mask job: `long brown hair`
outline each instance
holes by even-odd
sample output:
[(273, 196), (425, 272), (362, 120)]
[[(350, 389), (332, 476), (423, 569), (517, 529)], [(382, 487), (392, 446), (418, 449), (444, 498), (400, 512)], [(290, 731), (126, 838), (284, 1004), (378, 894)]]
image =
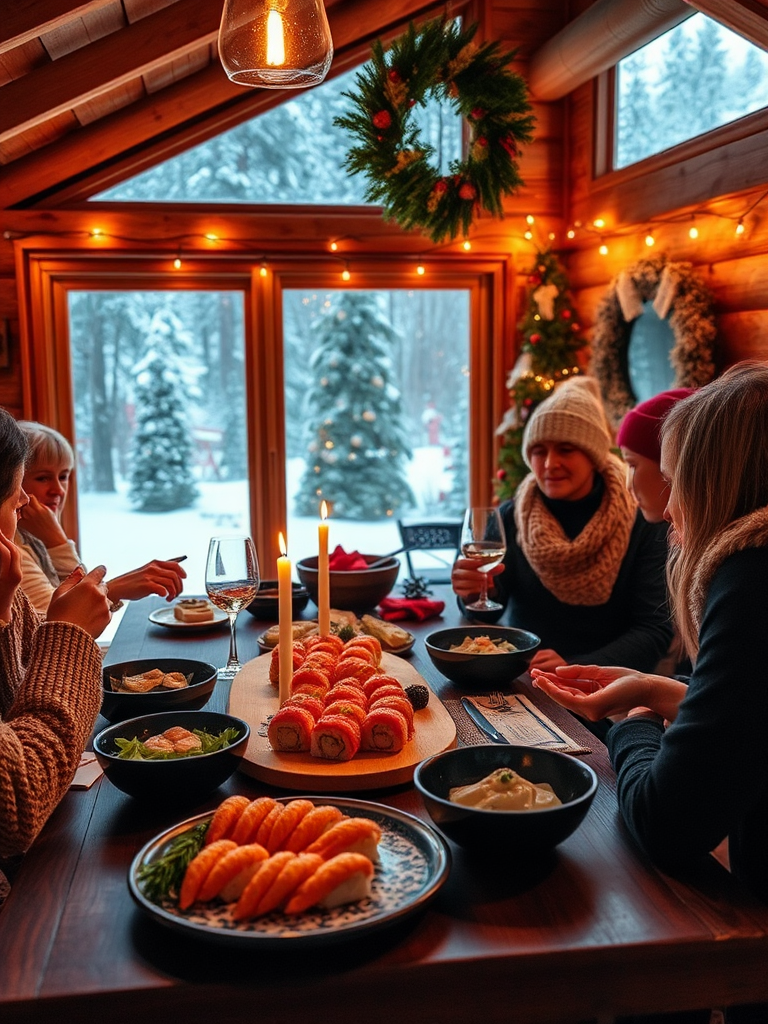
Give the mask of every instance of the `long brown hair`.
[(695, 571), (707, 547), (728, 525), (768, 503), (768, 362), (744, 361), (732, 367), (716, 379), (673, 407), (664, 420), (661, 433), (664, 464), (671, 467), (670, 492), (682, 512), (684, 523), (682, 544), (673, 532), (667, 569), (668, 584), (676, 624), (688, 654), (694, 658), (698, 650), (697, 628), (691, 609), (692, 582)]

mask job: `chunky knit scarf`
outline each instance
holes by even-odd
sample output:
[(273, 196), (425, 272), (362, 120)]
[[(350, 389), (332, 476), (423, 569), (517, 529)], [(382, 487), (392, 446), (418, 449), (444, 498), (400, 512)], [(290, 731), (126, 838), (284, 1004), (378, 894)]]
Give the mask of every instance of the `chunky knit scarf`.
[(533, 474), (529, 474), (520, 485), (515, 500), (515, 518), (518, 542), (527, 560), (545, 587), (559, 600), (566, 604), (595, 606), (606, 603), (610, 597), (629, 543), (630, 535), (636, 516), (636, 507), (626, 487), (624, 466), (612, 455), (601, 473), (606, 484), (600, 507), (578, 536), (572, 540), (567, 537), (558, 521), (547, 508)]
[(736, 552), (749, 548), (768, 546), (768, 507), (762, 507), (733, 522), (708, 545), (698, 563), (692, 578), (689, 605), (692, 618), (697, 630), (700, 625), (709, 586), (716, 570), (725, 559)]

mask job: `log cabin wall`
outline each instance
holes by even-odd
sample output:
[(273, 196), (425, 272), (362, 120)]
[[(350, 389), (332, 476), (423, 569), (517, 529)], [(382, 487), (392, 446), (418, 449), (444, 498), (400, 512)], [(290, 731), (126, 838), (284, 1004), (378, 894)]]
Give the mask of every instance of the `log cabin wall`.
[[(768, 246), (768, 173), (764, 156), (768, 139), (768, 119), (765, 109), (625, 169), (600, 175), (598, 166), (612, 137), (603, 133), (610, 106), (613, 76), (608, 72), (576, 88), (568, 97), (568, 227), (578, 224), (573, 240), (564, 239), (567, 266), (580, 319), (588, 330), (594, 323), (597, 306), (614, 276), (626, 266), (653, 254), (666, 253), (671, 260), (688, 262), (713, 294), (718, 332), (716, 358), (719, 370), (745, 358), (768, 359), (768, 266), (764, 257)], [(707, 0), (694, 5), (728, 22), (754, 41), (768, 46), (768, 9), (761, 15), (739, 3), (724, 5), (717, 0)], [(602, 235), (590, 227), (598, 217), (606, 222)], [(688, 234), (694, 218), (700, 236), (692, 241)], [(651, 229), (656, 243), (649, 249), (644, 240)], [(743, 214), (744, 233), (737, 235), (735, 228)], [(597, 252), (601, 241), (609, 248), (606, 256)]]

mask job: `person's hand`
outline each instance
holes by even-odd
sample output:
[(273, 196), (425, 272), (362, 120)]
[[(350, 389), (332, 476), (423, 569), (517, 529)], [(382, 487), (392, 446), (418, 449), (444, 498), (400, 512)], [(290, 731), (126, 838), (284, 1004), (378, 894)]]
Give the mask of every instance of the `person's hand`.
[(153, 594), (165, 596), (168, 601), (175, 599), (182, 591), (186, 574), (177, 561), (167, 561), (153, 560), (145, 565), (108, 581), (107, 585), (110, 601), (115, 602), (122, 600), (137, 600)]
[(648, 709), (669, 721), (674, 721), (680, 703), (687, 690), (687, 685), (671, 678), (637, 672), (621, 667), (567, 665), (559, 667), (553, 672), (544, 672), (535, 668), (531, 670), (534, 685), (540, 688), (558, 704), (592, 721), (613, 717), (621, 717), (638, 708)]
[(564, 658), (555, 651), (551, 649), (540, 649), (535, 652), (530, 664), (530, 669), (536, 668), (542, 671), (546, 671), (553, 672), (558, 666), (562, 666), (567, 664)]
[(20, 522), (23, 528), (42, 542), (48, 549), (66, 543), (68, 539), (55, 513), (42, 503), (33, 495), (29, 495), (29, 502), (20, 510)]
[(0, 531), (0, 619), (8, 623), (11, 619), (13, 602), (22, 578), (21, 550)]
[(106, 567), (100, 565), (87, 574), (82, 567), (78, 566), (53, 593), (46, 617), (47, 621), (67, 622), (80, 626), (95, 639), (104, 631), (110, 620), (110, 607), (106, 585), (103, 581), (106, 574)]
[(473, 599), (480, 593), (483, 575), (487, 576), (489, 580), (489, 590), (493, 590), (492, 578), (504, 571), (504, 564), (496, 565), (486, 573), (481, 573), (477, 568), (477, 563), (470, 559), (458, 558), (452, 567), (451, 584), (455, 593), (465, 601)]

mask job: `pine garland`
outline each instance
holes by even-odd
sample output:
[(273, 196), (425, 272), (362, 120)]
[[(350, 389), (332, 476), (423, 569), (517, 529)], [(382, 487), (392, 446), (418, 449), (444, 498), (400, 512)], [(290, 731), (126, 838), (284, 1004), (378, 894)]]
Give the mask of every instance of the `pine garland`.
[[(507, 67), (515, 52), (501, 52), (497, 41), (480, 45), (472, 41), (478, 26), (474, 24), (463, 31), (458, 20), (438, 19), (417, 30), (413, 23), (385, 54), (380, 41), (373, 43), (372, 58), (356, 76), (357, 93), (344, 93), (354, 104), (353, 112), (335, 119), (336, 124), (348, 130), (358, 142), (348, 153), (344, 167), (351, 173), (364, 173), (369, 180), (365, 199), (383, 206), (386, 218), (395, 220), (406, 229), (419, 228), (435, 242), (467, 233), (476, 213), (483, 209), (497, 217), (503, 217), (502, 197), (512, 195), (522, 184), (516, 160), (520, 144), (531, 142), (534, 122), (524, 80)], [(415, 105), (424, 105), (429, 95), (451, 103), (469, 125), (468, 155), (464, 161), (452, 161), (449, 175), (442, 175), (429, 163), (435, 151), (423, 141), (412, 117)]]
[(521, 354), (507, 381), (510, 403), (508, 410), (497, 432), (501, 437), (495, 487), (496, 498), (501, 502), (513, 496), (519, 484), (528, 472), (522, 453), (522, 438), (526, 422), (535, 408), (548, 397), (559, 382), (579, 373), (578, 354), (587, 344), (568, 293), (569, 281), (557, 258), (551, 251), (538, 252), (528, 276), (529, 293), (526, 312), (518, 327), (522, 337)]

